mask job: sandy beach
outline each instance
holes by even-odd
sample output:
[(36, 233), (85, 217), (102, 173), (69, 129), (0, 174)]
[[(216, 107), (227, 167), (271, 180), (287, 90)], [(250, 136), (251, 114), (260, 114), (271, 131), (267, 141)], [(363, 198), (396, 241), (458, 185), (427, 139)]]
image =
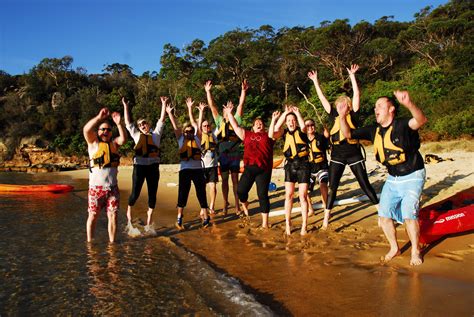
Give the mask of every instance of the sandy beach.
[[(220, 184), (218, 188), (217, 212), (210, 228), (200, 229), (197, 200), (192, 188), (184, 219), (188, 229), (182, 232), (175, 231), (174, 224), (176, 216), (177, 184), (178, 165), (162, 165), (157, 207), (154, 218), (157, 235), (146, 239), (168, 239), (194, 253), (199, 255), (217, 269), (238, 279), (244, 287), (254, 293), (256, 298), (280, 315), (311, 316), (350, 315), (354, 316), (367, 315), (472, 315), (474, 311), (472, 300), (474, 293), (474, 237), (472, 232), (444, 238), (424, 248), (424, 263), (417, 267), (410, 267), (410, 244), (403, 225), (396, 228), (403, 254), (386, 264), (380, 264), (380, 257), (386, 253), (388, 246), (381, 229), (377, 225), (376, 208), (366, 201), (334, 207), (328, 231), (320, 230), (322, 219), (322, 209), (317, 209), (315, 215), (309, 218), (309, 234), (303, 237), (299, 235), (301, 219), (299, 212), (293, 214), (293, 234), (289, 237), (284, 236), (284, 216), (270, 217), (271, 228), (267, 230), (259, 229), (260, 215), (256, 211), (259, 206), (254, 188), (250, 194), (251, 220), (249, 225), (242, 223), (232, 207), (227, 217), (221, 212), (222, 204)], [(423, 155), (430, 153), (450, 160), (426, 165), (427, 179), (422, 198), (422, 207), (441, 200), (474, 185), (472, 148), (474, 141), (453, 141), (449, 142), (424, 144), (421, 151)], [(119, 184), (122, 197), (121, 208), (120, 229), (124, 227), (124, 216), (131, 187), (131, 166), (120, 167)], [(371, 147), (367, 147), (367, 169), (376, 192), (380, 192), (387, 174), (385, 168), (377, 165), (373, 157)], [(338, 199), (362, 196), (362, 191), (347, 167), (339, 189)], [(271, 194), (272, 210), (283, 210), (284, 196), (284, 180), (283, 169), (274, 169), (272, 180), (279, 188)], [(134, 210), (134, 217), (146, 219), (146, 188), (145, 186)], [(60, 173), (76, 178), (88, 178), (88, 170)], [(312, 193), (314, 203), (320, 202), (319, 189)], [(118, 239), (132, 239), (121, 232)], [(294, 207), (300, 206), (296, 199)]]

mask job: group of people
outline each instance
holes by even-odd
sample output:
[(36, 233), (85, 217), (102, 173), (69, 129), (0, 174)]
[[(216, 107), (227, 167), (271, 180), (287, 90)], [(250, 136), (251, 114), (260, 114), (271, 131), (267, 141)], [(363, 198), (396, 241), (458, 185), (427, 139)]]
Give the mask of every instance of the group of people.
[[(358, 128), (358, 111), (360, 107), (360, 94), (355, 75), (360, 66), (352, 65), (347, 69), (353, 90), (352, 99), (344, 95), (336, 99), (333, 107), (325, 97), (319, 83), (316, 71), (309, 71), (308, 76), (313, 82), (320, 101), (332, 122), (332, 128), (316, 132), (315, 121), (310, 118), (305, 120), (297, 107), (285, 104), (283, 112), (273, 111), (268, 130), (262, 117), (254, 118), (251, 129), (242, 128), (242, 115), (248, 87), (247, 81), (243, 81), (238, 105), (235, 110), (232, 102), (227, 102), (220, 114), (212, 95), (212, 81), (207, 81), (204, 86), (208, 102), (195, 106), (191, 97), (186, 100), (189, 122), (180, 127), (176, 121), (174, 110), (166, 97), (161, 97), (161, 115), (154, 129), (145, 118), (139, 118), (135, 123), (130, 119), (129, 104), (122, 98), (126, 128), (135, 142), (133, 164), (132, 191), (128, 200), (127, 219), (132, 229), (132, 208), (137, 200), (145, 180), (148, 188), (148, 209), (145, 230), (152, 230), (152, 219), (159, 179), (160, 143), (166, 114), (170, 119), (178, 144), (177, 152), (180, 160), (176, 227), (180, 230), (185, 229), (183, 219), (191, 185), (193, 181), (201, 210), (200, 215), (203, 228), (210, 226), (210, 214), (214, 214), (219, 170), (222, 178), (223, 210), (227, 215), (229, 204), (229, 174), (231, 179), (235, 203), (235, 213), (249, 220), (249, 192), (255, 183), (262, 219), (261, 228), (269, 228), (270, 203), (268, 194), (273, 165), (273, 150), (276, 139), (283, 138), (283, 154), (285, 158), (285, 234), (292, 234), (291, 215), (295, 189), (297, 182), (302, 221), (300, 235), (306, 235), (308, 218), (314, 211), (309, 193), (318, 182), (324, 209), (322, 228), (327, 229), (339, 184), (346, 165), (350, 167), (361, 188), (378, 210), (380, 225), (390, 245), (390, 251), (383, 257), (383, 261), (389, 261), (400, 253), (394, 222), (405, 223), (412, 246), (411, 265), (418, 265), (422, 263), (418, 242), (419, 230), (417, 219), (420, 198), (425, 179), (425, 172), (422, 158), (419, 152), (420, 142), (418, 131), (427, 121), (422, 111), (415, 105), (406, 91), (394, 91), (394, 97), (384, 96), (377, 99), (374, 110), (377, 126)], [(92, 241), (97, 216), (101, 208), (106, 207), (109, 222), (108, 229), (110, 242), (114, 242), (119, 198), (117, 183), (118, 147), (126, 141), (126, 134), (121, 122), (121, 115), (115, 112), (111, 114), (104, 108), (84, 126), (84, 135), (87, 142), (90, 162), (89, 201), (87, 227), (87, 240)], [(389, 177), (385, 183), (379, 200), (367, 176), (361, 139), (373, 141), (376, 160), (388, 167)], [(411, 118), (403, 119), (395, 118), (400, 103), (411, 112)], [(118, 130), (120, 136), (112, 138), (112, 124), (106, 120), (110, 115)], [(216, 128), (205, 118), (204, 112), (209, 106)], [(241, 146), (243, 146), (243, 171), (239, 181)], [(198, 122), (193, 115), (193, 108), (199, 109)], [(206, 183), (210, 193), (210, 205), (207, 200)], [(330, 147), (330, 161), (326, 156)]]

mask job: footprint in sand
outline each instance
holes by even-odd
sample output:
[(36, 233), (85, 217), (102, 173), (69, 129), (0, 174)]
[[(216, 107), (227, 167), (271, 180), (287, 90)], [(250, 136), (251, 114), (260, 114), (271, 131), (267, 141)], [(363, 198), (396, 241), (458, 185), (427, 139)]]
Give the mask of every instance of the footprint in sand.
[(466, 249), (468, 250), (461, 250), (451, 251), (450, 253), (461, 256), (466, 255), (473, 254), (474, 252), (474, 250), (470, 249)]
[(455, 261), (460, 262), (464, 261), (464, 258), (458, 255), (450, 253), (438, 253), (440, 254), (436, 254), (436, 257), (444, 258)]
[(364, 242), (359, 242), (355, 244), (352, 246), (356, 249), (361, 250), (367, 250), (371, 248), (370, 245)]

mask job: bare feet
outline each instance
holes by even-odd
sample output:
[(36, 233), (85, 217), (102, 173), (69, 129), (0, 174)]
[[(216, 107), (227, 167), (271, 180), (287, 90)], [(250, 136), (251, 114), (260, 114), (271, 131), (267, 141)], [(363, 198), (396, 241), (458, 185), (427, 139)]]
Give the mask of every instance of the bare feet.
[(410, 265), (414, 266), (421, 265), (423, 262), (423, 260), (419, 252), (415, 252), (415, 253), (412, 252), (410, 263)]
[(324, 211), (324, 215), (322, 227), (323, 230), (326, 230), (328, 226), (329, 220), (331, 216), (330, 214), (330, 210), (325, 209)]
[(302, 228), (300, 232), (301, 237), (302, 236), (305, 236), (307, 234), (307, 230)]
[(292, 235), (291, 234), (291, 227), (287, 225), (286, 227), (285, 234), (288, 236)]
[(383, 263), (387, 263), (393, 259), (395, 257), (401, 254), (399, 249), (390, 249), (390, 250), (385, 256), (381, 257), (381, 262)]
[(310, 217), (314, 215), (314, 209), (311, 207), (309, 207), (308, 210), (308, 217)]

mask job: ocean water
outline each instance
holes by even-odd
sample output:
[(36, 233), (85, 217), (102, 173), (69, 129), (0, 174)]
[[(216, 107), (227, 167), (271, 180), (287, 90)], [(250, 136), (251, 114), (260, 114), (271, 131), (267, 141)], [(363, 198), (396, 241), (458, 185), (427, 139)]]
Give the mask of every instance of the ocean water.
[[(56, 182), (74, 185), (77, 189), (70, 193), (60, 194), (41, 193), (15, 194), (0, 193), (0, 316), (21, 315), (133, 315), (195, 315), (270, 316), (274, 314), (269, 308), (255, 300), (252, 294), (245, 292), (237, 280), (214, 269), (199, 257), (185, 250), (166, 237), (153, 237), (141, 239), (127, 239), (122, 236), (116, 244), (107, 244), (106, 214), (101, 214), (96, 230), (96, 243), (90, 244), (85, 243), (85, 223), (87, 216), (87, 181), (73, 180), (53, 174), (34, 174), (0, 173), (0, 183), (41, 184)], [(121, 211), (119, 230), (124, 230), (125, 216)]]

